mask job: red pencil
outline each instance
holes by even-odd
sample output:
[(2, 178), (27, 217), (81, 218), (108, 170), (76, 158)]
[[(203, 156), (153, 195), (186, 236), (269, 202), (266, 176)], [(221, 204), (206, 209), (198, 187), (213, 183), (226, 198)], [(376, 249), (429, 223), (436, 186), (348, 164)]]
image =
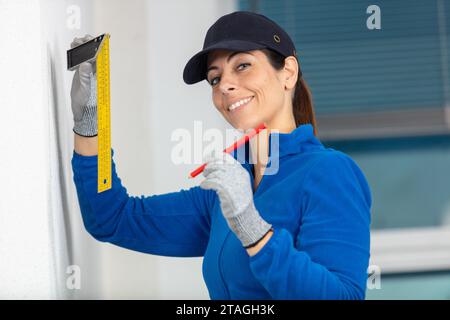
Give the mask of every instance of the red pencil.
[[(254, 129), (249, 133), (244, 136), (238, 140), (232, 145), (225, 149), (223, 151), (227, 153), (230, 153), (238, 148), (243, 144), (244, 144), (255, 135), (259, 133), (260, 131), (265, 129), (267, 127), (262, 122), (258, 127)], [(189, 174), (188, 178), (193, 178), (195, 177), (203, 171), (206, 166), (206, 163), (205, 163), (193, 171)]]

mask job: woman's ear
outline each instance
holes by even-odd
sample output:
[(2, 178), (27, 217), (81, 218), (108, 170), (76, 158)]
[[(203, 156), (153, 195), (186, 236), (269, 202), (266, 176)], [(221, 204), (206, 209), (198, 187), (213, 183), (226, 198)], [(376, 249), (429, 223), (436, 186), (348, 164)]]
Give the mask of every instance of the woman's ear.
[(284, 68), (285, 78), (285, 88), (289, 90), (294, 88), (296, 84), (298, 76), (298, 71), (299, 67), (297, 59), (293, 56), (290, 56), (285, 58), (285, 64)]

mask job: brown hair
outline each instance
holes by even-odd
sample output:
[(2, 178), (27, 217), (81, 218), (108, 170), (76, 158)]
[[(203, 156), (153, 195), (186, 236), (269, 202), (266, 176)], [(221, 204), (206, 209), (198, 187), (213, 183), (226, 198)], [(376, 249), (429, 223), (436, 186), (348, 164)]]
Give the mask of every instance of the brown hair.
[[(306, 82), (301, 74), (300, 67), (299, 63), (299, 71), (293, 99), (292, 103), (293, 105), (293, 111), (296, 124), (296, 128), (302, 124), (312, 124), (314, 131), (314, 135), (317, 136), (317, 128), (311, 92)], [(264, 52), (272, 66), (277, 70), (281, 70), (285, 64), (285, 57), (278, 53), (270, 49), (263, 49), (260, 51)]]

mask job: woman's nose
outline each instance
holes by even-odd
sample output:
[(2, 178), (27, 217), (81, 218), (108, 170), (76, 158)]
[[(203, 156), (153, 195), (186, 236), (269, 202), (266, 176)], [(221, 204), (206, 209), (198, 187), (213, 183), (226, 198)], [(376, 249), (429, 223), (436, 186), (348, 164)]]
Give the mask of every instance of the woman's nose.
[(219, 85), (220, 86), (220, 90), (225, 94), (235, 89), (236, 85), (235, 83), (235, 79), (231, 76), (224, 73), (225, 74), (222, 74)]

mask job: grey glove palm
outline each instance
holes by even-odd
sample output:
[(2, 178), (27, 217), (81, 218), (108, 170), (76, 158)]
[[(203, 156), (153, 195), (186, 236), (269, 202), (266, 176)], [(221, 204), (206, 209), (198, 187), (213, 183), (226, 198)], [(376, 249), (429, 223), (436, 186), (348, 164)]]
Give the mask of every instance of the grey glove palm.
[(206, 178), (199, 186), (204, 189), (214, 189), (219, 196), (221, 208), (229, 226), (242, 243), (244, 247), (249, 247), (258, 241), (271, 229), (271, 225), (262, 218), (254, 205), (252, 188), (248, 173), (237, 160), (233, 158), (230, 154), (222, 152), (221, 154), (214, 154), (206, 160), (207, 164), (203, 172)]
[[(81, 136), (92, 137), (97, 135), (97, 90), (96, 69), (95, 62), (85, 62), (80, 64), (75, 73), (73, 78), (71, 92), (71, 106), (73, 114), (74, 124), (73, 131)], [(92, 39), (94, 37), (87, 35), (82, 38), (75, 38), (71, 45), (72, 48)]]

